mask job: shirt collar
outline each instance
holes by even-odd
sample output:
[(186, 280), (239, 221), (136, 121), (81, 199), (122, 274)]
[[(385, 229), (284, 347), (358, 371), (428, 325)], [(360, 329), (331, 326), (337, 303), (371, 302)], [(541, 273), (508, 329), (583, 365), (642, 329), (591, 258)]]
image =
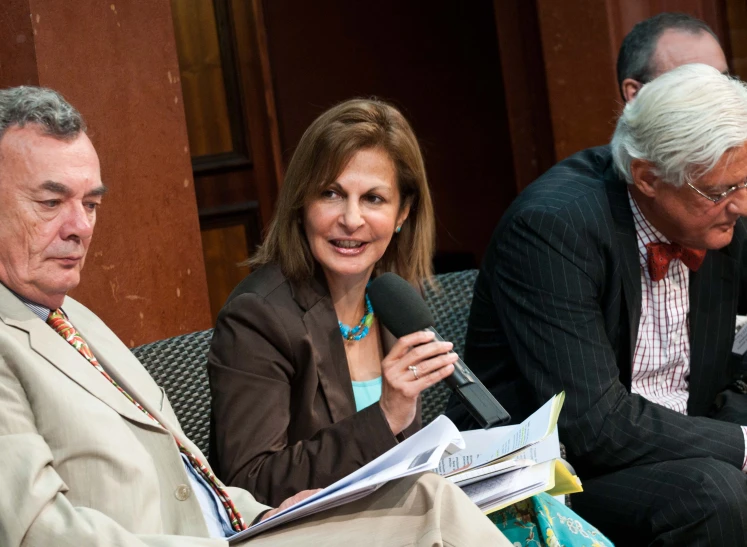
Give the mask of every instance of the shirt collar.
[(49, 308), (40, 304), (34, 302), (22, 296), (6, 286), (6, 287), (12, 293), (32, 311), (36, 315), (43, 321), (46, 322), (51, 312)]
[(633, 215), (637, 239), (640, 261), (645, 269), (647, 266), (647, 250), (646, 245), (657, 242), (670, 243), (668, 239), (648, 221), (641, 211), (628, 189), (628, 198)]

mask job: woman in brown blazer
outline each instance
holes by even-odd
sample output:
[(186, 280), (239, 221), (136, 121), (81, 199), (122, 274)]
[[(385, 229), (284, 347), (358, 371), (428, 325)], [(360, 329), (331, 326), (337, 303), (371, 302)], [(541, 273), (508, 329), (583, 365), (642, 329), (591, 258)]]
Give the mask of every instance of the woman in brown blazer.
[(332, 108), (315, 120), (304, 134), (290, 162), (266, 240), (249, 263), (256, 269), (236, 287), (219, 316), (207, 362), (212, 396), (211, 461), (225, 483), (249, 489), (261, 503), (276, 504), (300, 490), (325, 487), (372, 460), (420, 427), (418, 394), (451, 373), (456, 356), (450, 343), (434, 341), (432, 333), (418, 332), (396, 340), (378, 322), (365, 293), (370, 278), (391, 270), (417, 286), (431, 278), (431, 261), (434, 244), (434, 215), (419, 145), (407, 121), (393, 106), (378, 100), (350, 100)]

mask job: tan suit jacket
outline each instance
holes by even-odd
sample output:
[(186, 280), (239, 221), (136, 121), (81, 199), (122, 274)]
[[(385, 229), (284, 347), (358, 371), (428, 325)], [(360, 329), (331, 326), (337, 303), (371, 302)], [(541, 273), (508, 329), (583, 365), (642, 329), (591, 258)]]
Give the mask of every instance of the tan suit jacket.
[[(158, 427), (111, 385), (95, 368), (6, 288), (0, 286), (0, 487), (0, 545), (111, 545), (121, 540), (125, 544), (169, 544), (167, 538), (133, 538), (131, 535), (169, 534), (196, 537), (191, 543), (189, 538), (173, 538), (173, 545), (225, 545), (222, 541), (206, 540), (208, 533), (199, 503), (192, 492), (174, 437), (205, 462), (198, 448), (185, 437), (165, 395), (125, 345), (93, 313), (69, 297), (62, 307), (107, 372), (169, 430)], [(265, 508), (244, 491), (230, 488), (234, 500), (248, 523)]]

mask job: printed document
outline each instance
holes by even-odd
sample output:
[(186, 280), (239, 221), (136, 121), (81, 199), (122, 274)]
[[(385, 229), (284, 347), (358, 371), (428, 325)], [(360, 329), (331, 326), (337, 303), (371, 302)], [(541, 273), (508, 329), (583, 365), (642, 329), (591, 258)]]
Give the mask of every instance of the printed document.
[(558, 416), (563, 404), (565, 394), (561, 392), (546, 403), (538, 410), (519, 425), (512, 425), (484, 430), (478, 430), (462, 432), (467, 448), (441, 461), (438, 470), (439, 474), (445, 477), (471, 469), (511, 458), (520, 451), (539, 442), (552, 434), (556, 427)]
[(326, 488), (293, 506), (229, 538), (229, 544), (233, 544), (284, 523), (300, 518), (359, 499), (371, 493), (387, 482), (410, 475), (435, 469), (443, 456), (464, 448), (464, 440), (455, 425), (446, 416), (440, 416), (427, 426), (366, 465)]

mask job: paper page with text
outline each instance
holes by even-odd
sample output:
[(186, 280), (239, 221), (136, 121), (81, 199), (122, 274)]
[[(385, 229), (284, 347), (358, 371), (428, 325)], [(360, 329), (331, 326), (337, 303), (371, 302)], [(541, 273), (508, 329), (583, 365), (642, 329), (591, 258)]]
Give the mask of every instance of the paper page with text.
[(464, 448), (464, 441), (455, 425), (446, 417), (442, 415), (421, 430), (366, 465), (299, 503), (229, 538), (229, 544), (233, 544), (284, 523), (350, 502), (369, 494), (387, 482), (410, 475), (435, 469), (438, 465), (438, 461), (446, 454)]
[(469, 485), (463, 488), (464, 493), (484, 512), (489, 513), (495, 511), (553, 487), (555, 479), (554, 475), (555, 461), (549, 461), (544, 463), (525, 468), (508, 474), (502, 475)]
[[(487, 478), (514, 471), (521, 468), (561, 458), (557, 426), (549, 436), (535, 444), (521, 451), (508, 460), (489, 464), (453, 474), (448, 475), (447, 479), (461, 487)], [(458, 453), (450, 457), (458, 456)]]
[[(747, 350), (747, 326), (742, 326), (735, 336), (732, 352), (739, 355), (744, 355)], [(739, 324), (739, 315), (737, 321)]]
[(466, 445), (465, 449), (450, 455), (444, 458), (439, 462), (438, 473), (446, 477), (478, 466), (477, 461), (479, 455), (488, 453), (497, 440), (511, 434), (511, 432), (520, 427), (519, 425), (509, 425), (511, 426), (496, 427), (489, 430), (473, 430), (461, 432)]
[(461, 487), (480, 481), (500, 475), (514, 472), (522, 468), (534, 465), (534, 461), (519, 459), (510, 460), (488, 465), (448, 476), (446, 479)]
[(512, 456), (522, 449), (537, 443), (552, 433), (556, 428), (557, 421), (565, 396), (563, 392), (552, 398), (521, 424), (484, 430), (475, 430), (462, 433), (468, 448), (444, 459), (439, 464), (438, 472), (443, 476), (447, 476), (494, 462)]
[(514, 455), (511, 459), (521, 459), (530, 460), (537, 464), (552, 460), (561, 458), (560, 448), (560, 444), (557, 427), (557, 425), (549, 435), (537, 443), (530, 446)]

